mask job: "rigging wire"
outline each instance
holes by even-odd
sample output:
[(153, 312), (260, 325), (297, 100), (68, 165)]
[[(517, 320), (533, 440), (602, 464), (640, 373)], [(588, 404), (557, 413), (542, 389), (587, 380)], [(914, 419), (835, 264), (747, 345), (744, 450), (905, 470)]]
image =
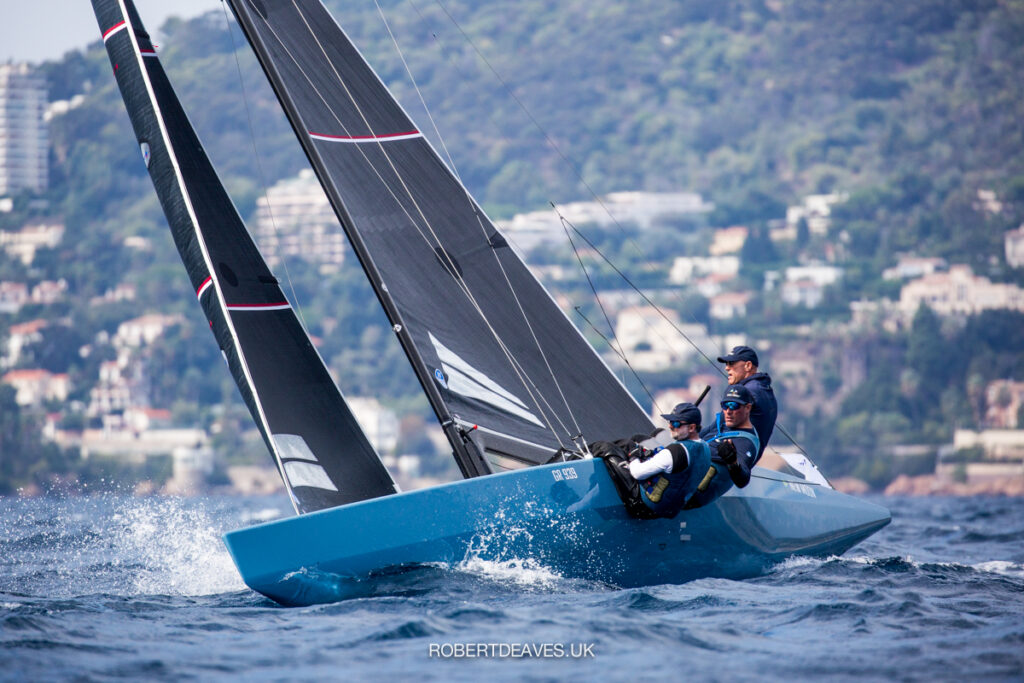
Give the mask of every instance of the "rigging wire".
[[(490, 241), (480, 210), (462, 181), (455, 163), (444, 140), (402, 50), (378, 1), (374, 0), (379, 14), (420, 100), (421, 105), (428, 116), (447, 158), (450, 169), (462, 188), (466, 201), (475, 218), (486, 243)], [(492, 249), (494, 259), (502, 273), (509, 292), (512, 296), (537, 349), (558, 392), (569, 416), (573, 421), (576, 435), (581, 435), (582, 431), (572, 407), (569, 403), (557, 375), (552, 367), (545, 351), (511, 281), (497, 250)], [(534, 385), (548, 408), (554, 412), (543, 393)], [(582, 449), (587, 450), (584, 439)], [(529, 377), (524, 368), (523, 373)]]
[[(549, 145), (572, 170), (576, 177), (611, 219), (621, 232), (627, 235), (627, 239), (637, 252), (643, 255), (635, 241), (630, 238), (619, 221), (610, 211), (604, 202), (589, 185), (575, 166), (566, 156), (544, 128), (491, 64), (440, 1), (436, 0), (437, 4), (466, 41), (486, 65), (508, 94), (519, 106), (545, 139)], [(678, 331), (673, 322), (657, 304), (649, 302), (656, 312)], [(707, 356), (694, 341), (684, 335), (681, 336), (706, 358)], [(422, 20), (426, 18), (413, 0), (407, 0)], [(462, 73), (461, 69), (453, 63), (450, 57), (446, 57), (451, 65)], [(432, 37), (441, 45), (437, 34), (432, 32)], [(673, 292), (674, 299), (680, 300), (677, 292)], [(624, 355), (616, 349), (617, 354), (625, 360)], [(564, 220), (562, 216), (558, 214), (559, 219)]]
[[(248, 129), (256, 162), (257, 172), (270, 219), (273, 233), (278, 244), (281, 244), (275, 217), (269, 196), (266, 176), (258, 150), (254, 130), (248, 95), (245, 86), (237, 49), (231, 29), (232, 24), (228, 14), (226, 5), (222, 2), (222, 9), (224, 14), (226, 30), (232, 45), (232, 50), (242, 92), (242, 99), (246, 114)], [(304, 330), (309, 333), (300, 302), (291, 278), (285, 254), (281, 252), (280, 257), (297, 315)]]
[[(584, 178), (576, 165), (569, 159), (550, 135), (512, 89), (440, 0), (435, 0), (435, 2), (464, 39), (488, 68), (512, 100), (516, 103), (542, 135), (546, 142), (573, 172), (578, 180), (623, 234), (629, 234), (601, 198)], [(658, 305), (648, 300), (651, 306), (668, 322), (724, 377), (723, 372), (694, 341), (681, 332)], [(639, 254), (643, 255), (642, 251), (632, 238), (627, 236), (627, 240)], [(410, 4), (419, 11), (413, 0), (409, 0)], [(583, 236), (578, 229), (574, 228), (577, 233)], [(678, 299), (678, 293), (673, 292), (674, 296)], [(436, 34), (432, 34), (436, 40)], [(559, 213), (559, 219), (563, 218)], [(635, 289), (633, 285), (626, 280)]]
[[(653, 395), (629, 361), (619, 340), (615, 339), (614, 329), (606, 310), (598, 295), (596, 288), (569, 232), (566, 219), (560, 216), (562, 220), (562, 226), (571, 247), (593, 293), (595, 299), (611, 331), (611, 339), (605, 337), (596, 327), (582, 312), (578, 306), (574, 307), (577, 312), (602, 338), (614, 352), (616, 352), (630, 370), (645, 392), (650, 398), (655, 409), (660, 413), (661, 409)], [(552, 203), (553, 208), (557, 211), (557, 207)]]
[[(522, 369), (512, 356), (510, 351), (489, 321), (464, 280), (457, 275), (457, 270), (450, 256), (444, 249), (441, 250), (448, 262), (446, 267), (453, 273), (463, 292), (490, 331), (540, 413), (548, 424), (548, 428), (559, 444), (564, 445), (530, 387), (531, 383), (522, 374)], [(267, 27), (324, 105), (346, 133), (350, 132), (331, 107), (323, 95), (281, 38), (270, 24), (266, 22)], [(388, 183), (360, 146), (357, 146), (364, 159), (421, 237), (432, 247), (430, 240)], [(382, 143), (378, 140), (378, 146), (411, 200), (437, 244), (441, 244), (429, 221), (424, 214), (399, 173)], [(343, 80), (328, 58), (328, 62), (337, 77), (339, 82), (360, 115), (368, 129), (372, 131), (372, 128)], [(323, 54), (327, 58), (326, 52), (294, 0), (293, 5)], [(572, 433), (562, 424), (567, 434)], [(556, 412), (555, 419), (561, 421)]]
[[(623, 234), (627, 234), (627, 240), (639, 255), (643, 255), (642, 251), (603, 201), (586, 181), (578, 169), (568, 158), (532, 113), (515, 93), (440, 0), (435, 0), (436, 4), (491, 72), (507, 93), (522, 110), (541, 134), (549, 145), (574, 173), (580, 182)], [(577, 229), (573, 227), (574, 231), (602, 256), (623, 279), (629, 285), (642, 296), (677, 333), (681, 335), (722, 377), (726, 376), (725, 371), (707, 355), (707, 353), (679, 328), (658, 305), (653, 302), (640, 290)], [(776, 426), (805, 456), (809, 456), (804, 448), (785, 428), (782, 424), (777, 422)], [(418, 13), (422, 16), (413, 0), (409, 0)], [(677, 292), (673, 292), (676, 300), (680, 300)], [(436, 34), (432, 34), (436, 40)]]
[[(626, 357), (620, 350), (616, 349), (611, 340), (603, 334), (591, 320), (584, 314), (579, 306), (574, 306), (574, 309), (577, 313), (591, 328), (623, 361), (632, 373), (651, 400), (655, 409), (660, 413), (661, 409), (649, 389), (637, 373)], [(620, 382), (625, 383), (620, 378)]]
[[(622, 233), (627, 236), (626, 240), (639, 255), (643, 256), (643, 252), (610, 210), (607, 205), (584, 178), (578, 167), (570, 160), (522, 101), (515, 93), (443, 4), (440, 0), (434, 0), (469, 45), (485, 64), (507, 93), (523, 111), (544, 138), (547, 143), (573, 172), (576, 178)], [(655, 306), (659, 313), (668, 320), (661, 308)], [(678, 293), (674, 293), (675, 299), (679, 301)], [(692, 340), (686, 339), (692, 344)]]
[[(562, 218), (603, 260), (615, 270), (618, 275), (652, 307), (657, 308), (647, 295), (641, 290), (577, 228), (566, 219)], [(668, 317), (662, 314), (663, 318), (670, 324), (677, 333), (689, 342), (697, 352), (701, 354), (708, 363), (723, 377), (727, 377), (727, 372), (705, 354), (703, 350), (696, 344)], [(806, 457), (810, 457), (803, 445), (795, 439), (785, 426), (777, 421), (775, 427)]]
[[(443, 248), (443, 244), (416, 198), (381, 141), (377, 139), (377, 145), (412, 204), (422, 220), (424, 225), (440, 248), (440, 253), (444, 255), (450, 266), (450, 271), (460, 283), (465, 294), (486, 324), (504, 352), (508, 360), (517, 368), (518, 364), (496, 330), (487, 319), (486, 315), (465, 281), (458, 273), (458, 269), (448, 251)], [(327, 54), (322, 44), (299, 7), (297, 2), (293, 0), (293, 5), (320, 49), (322, 54), (368, 130), (373, 131), (368, 119)], [(549, 422), (549, 427), (561, 446), (561, 441), (554, 432), (553, 428)], [(537, 405), (538, 408), (543, 415), (543, 410)], [(414, 220), (413, 225), (419, 229)], [(556, 419), (561, 422), (560, 418), (556, 415)], [(516, 369), (517, 375), (520, 369)], [(428, 246), (431, 241), (427, 240)], [(528, 386), (526, 391), (530, 392)]]
[(602, 252), (575, 226), (565, 218), (561, 217), (564, 222), (569, 225), (576, 234), (587, 243), (588, 246), (592, 249), (635, 291), (639, 294), (644, 301), (654, 308), (659, 310), (666, 321), (671, 325), (674, 330), (688, 342), (704, 357), (707, 362), (715, 367), (721, 375), (725, 376), (725, 372), (705, 354), (703, 350), (668, 317), (658, 309), (657, 305), (639, 288)]

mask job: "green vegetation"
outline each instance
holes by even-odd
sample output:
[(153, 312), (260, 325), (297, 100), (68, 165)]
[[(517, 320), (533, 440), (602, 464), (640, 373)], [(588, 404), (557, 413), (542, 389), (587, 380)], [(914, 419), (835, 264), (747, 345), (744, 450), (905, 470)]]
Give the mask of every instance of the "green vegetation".
[[(1002, 234), (1024, 221), (1024, 80), (1024, 4), (1019, 0), (924, 0), (915, 3), (764, 0), (623, 3), (610, 0), (513, 3), (446, 2), (457, 28), (436, 4), (390, 0), (383, 8), (466, 185), (495, 218), (616, 190), (697, 191), (717, 206), (711, 214), (656, 232), (587, 230), (588, 237), (641, 287), (663, 287), (670, 255), (702, 253), (712, 228), (743, 224), (752, 230), (742, 256), (746, 284), (760, 293), (765, 273), (802, 259), (834, 258), (846, 275), (815, 311), (791, 308), (757, 293), (746, 318), (715, 331), (743, 331), (784, 345), (797, 325), (819, 326), (823, 344), (854, 345), (866, 357), (867, 379), (845, 397), (838, 419), (821, 415), (803, 428), (805, 444), (828, 465), (878, 483), (893, 474), (890, 465), (864, 454), (875, 443), (947, 442), (953, 425), (977, 425), (980, 387), (991, 377), (1024, 377), (1024, 359), (1006, 350), (1007, 340), (1024, 338), (1021, 316), (987, 313), (952, 331), (923, 309), (908, 334), (879, 334), (844, 342), (828, 341), (827, 324), (847, 319), (849, 301), (895, 296), (897, 287), (879, 276), (902, 253), (946, 257), (996, 281), (1024, 281), (1003, 259)], [(0, 319), (3, 326), (44, 316), (54, 322), (20, 365), (71, 373), (74, 400), (84, 400), (101, 362), (114, 356), (102, 337), (125, 319), (150, 311), (185, 313), (187, 323), (146, 350), (154, 405), (171, 407), (181, 423), (209, 425), (214, 414), (246, 417), (192, 297), (143, 166), (102, 45), (43, 65), (54, 100), (84, 94), (84, 104), (51, 121), (51, 186), (43, 209), (27, 195), (16, 197), (14, 211), (0, 215), (0, 229), (14, 229), (33, 216), (52, 215), (66, 222), (63, 243), (39, 254), (30, 268), (0, 253), (0, 280), (67, 279), (71, 300), (54, 307), (27, 306)], [(243, 216), (250, 215), (263, 188), (302, 169), (306, 162), (254, 58), (220, 12), (190, 21), (170, 20), (162, 29), (161, 60)], [(304, 317), (346, 394), (373, 394), (395, 405), (426, 407), (364, 278), (351, 258), (338, 277), (326, 278), (296, 261), (288, 272)], [(74, 459), (38, 442), (40, 415), (17, 409), (9, 393), (0, 393), (0, 492), (69, 471)], [(331, 10), (427, 134), (434, 135), (376, 9), (333, 1)], [(794, 244), (770, 242), (768, 226), (807, 193), (846, 192), (850, 199), (835, 207), (829, 235), (812, 235), (804, 223)], [(603, 320), (583, 278), (560, 287), (592, 322)], [(708, 322), (708, 300), (691, 293), (671, 303), (686, 321)], [(124, 282), (136, 285), (137, 301), (89, 306), (89, 300)], [(591, 276), (598, 287), (623, 287), (611, 268), (596, 262)], [(978, 189), (994, 190), (1004, 205), (998, 214), (978, 205)], [(218, 446), (252, 450), (235, 435), (218, 434)], [(569, 252), (537, 257), (551, 263), (573, 263)], [(147, 238), (149, 250), (124, 246), (127, 236)], [(478, 55), (483, 54), (515, 95), (514, 100)], [(646, 379), (654, 389), (680, 379), (667, 376)], [(840, 377), (827, 372), (819, 380), (837, 390)]]

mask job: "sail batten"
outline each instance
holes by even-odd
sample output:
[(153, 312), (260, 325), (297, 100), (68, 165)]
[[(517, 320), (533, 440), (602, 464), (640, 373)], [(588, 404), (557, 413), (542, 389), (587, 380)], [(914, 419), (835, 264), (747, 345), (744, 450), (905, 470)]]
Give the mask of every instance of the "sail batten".
[(371, 143), (387, 141), (394, 141), (418, 138), (423, 137), (419, 131), (414, 130), (400, 133), (372, 135), (358, 136), (336, 135), (330, 135), (322, 133), (308, 132), (311, 138), (330, 142), (351, 143)]
[[(549, 451), (545, 457), (532, 448), (511, 455), (536, 465), (557, 450), (578, 443), (649, 431), (652, 426), (648, 417), (526, 267), (412, 121), (319, 0), (228, 0), (261, 64), (346, 231), (443, 426), (451, 422), (484, 426), (496, 433), (516, 434), (526, 443), (541, 444)], [(470, 440), (462, 427), (445, 431), (465, 472), (473, 454), (459, 452)], [(435, 341), (487, 379), (486, 383), (443, 358)], [(411, 138), (387, 137), (403, 131), (418, 131)]]
[[(271, 453), (298, 513), (308, 512), (396, 492), (397, 488), (352, 414), (286, 298), (252, 240), (216, 174), (167, 79), (130, 0), (92, 0), (117, 81), (175, 243), (208, 321), (244, 400)], [(315, 461), (304, 466), (293, 465), (276, 435), (295, 435)]]

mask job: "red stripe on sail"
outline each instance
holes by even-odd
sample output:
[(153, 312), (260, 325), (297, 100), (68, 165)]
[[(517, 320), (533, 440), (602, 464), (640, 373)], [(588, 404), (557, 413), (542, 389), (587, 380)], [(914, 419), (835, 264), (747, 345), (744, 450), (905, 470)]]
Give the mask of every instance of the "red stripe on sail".
[(212, 276), (208, 276), (201, 284), (197, 291), (197, 298), (201, 298), (204, 292), (212, 283)]
[(121, 21), (120, 23), (116, 24), (109, 29), (105, 32), (104, 32), (102, 37), (104, 42), (114, 33), (126, 26), (126, 21)]

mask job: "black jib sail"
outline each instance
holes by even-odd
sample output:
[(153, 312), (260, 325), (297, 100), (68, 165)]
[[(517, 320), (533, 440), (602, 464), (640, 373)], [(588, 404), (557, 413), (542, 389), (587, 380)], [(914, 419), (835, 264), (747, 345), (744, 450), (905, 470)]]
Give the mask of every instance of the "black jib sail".
[(558, 448), (575, 449), (583, 442), (651, 431), (651, 421), (536, 280), (412, 122), (318, 0), (229, 0), (335, 209), (454, 448), (465, 475), (546, 462)]
[(167, 79), (131, 0), (93, 0), (93, 5), (114, 72), (146, 164), (197, 297), (243, 397), (274, 456), (298, 513), (308, 512), (396, 492), (396, 486), (352, 414), (270, 270), (256, 248), (216, 174)]

